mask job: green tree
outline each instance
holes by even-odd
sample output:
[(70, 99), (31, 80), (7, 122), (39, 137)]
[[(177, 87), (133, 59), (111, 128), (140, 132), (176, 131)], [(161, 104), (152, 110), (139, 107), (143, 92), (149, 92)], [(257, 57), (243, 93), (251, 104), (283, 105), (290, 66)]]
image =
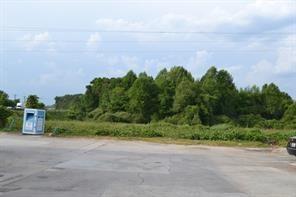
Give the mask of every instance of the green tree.
[(0, 90), (0, 106), (7, 106), (8, 102), (9, 99), (8, 94), (3, 91)]
[(10, 111), (3, 106), (0, 106), (0, 128), (3, 128), (5, 125), (7, 121), (7, 118), (12, 114), (11, 111)]
[(238, 92), (236, 88), (231, 75), (227, 71), (223, 70), (217, 71), (216, 67), (211, 67), (201, 79), (201, 87), (203, 91), (203, 97), (207, 99), (206, 105), (209, 109), (211, 111), (216, 115), (225, 115), (234, 117), (236, 114), (236, 110), (238, 99)]
[(122, 84), (124, 89), (127, 90), (132, 86), (134, 82), (137, 78), (137, 76), (133, 71), (129, 71), (122, 79)]
[(238, 100), (238, 92), (233, 81), (233, 79), (231, 75), (225, 70), (221, 70), (217, 73), (217, 77), (218, 95), (218, 105), (216, 110), (219, 115), (224, 115), (232, 117), (235, 117), (237, 113), (236, 108), (237, 108)]
[(217, 78), (218, 71), (215, 67), (211, 67), (201, 79), (200, 81), (202, 93), (201, 94), (202, 104), (201, 104), (203, 111), (202, 109), (202, 114), (201, 119), (204, 124), (210, 124), (212, 123), (214, 114), (217, 114), (217, 109), (219, 98), (219, 94)]
[(156, 85), (157, 84), (159, 91), (159, 108), (158, 113), (159, 119), (162, 119), (168, 116), (172, 115), (172, 111), (174, 99), (175, 89), (173, 86), (172, 82), (169, 77), (168, 73), (166, 69), (164, 69), (160, 71), (155, 80)]
[(158, 88), (156, 84), (154, 83), (153, 78), (144, 76), (138, 78), (130, 89), (128, 93), (129, 99), (129, 111), (134, 114), (137, 114), (142, 117), (144, 122), (148, 122), (151, 120), (151, 116), (155, 113), (157, 112), (158, 106)]
[(193, 82), (186, 80), (181, 82), (179, 82), (181, 83), (177, 86), (175, 96), (173, 107), (174, 111), (178, 113), (183, 111), (187, 106), (196, 104), (197, 94), (197, 88)]
[(110, 95), (109, 110), (113, 112), (124, 111), (126, 110), (128, 103), (128, 97), (124, 88), (120, 87), (117, 87), (112, 90)]
[(39, 97), (36, 95), (29, 95), (26, 101), (26, 105), (25, 103), (26, 108), (35, 108), (39, 109), (37, 108), (41, 109), (45, 108), (45, 105), (43, 103), (39, 102)]
[(264, 110), (264, 106), (263, 97), (260, 88), (256, 86), (251, 86), (253, 87), (243, 88), (245, 89), (240, 89), (239, 94), (238, 105), (237, 109), (239, 114), (241, 115), (254, 114), (262, 114)]
[(173, 104), (177, 86), (183, 81), (187, 81), (194, 82), (194, 78), (192, 77), (191, 73), (184, 68), (179, 66), (175, 66), (168, 71), (165, 69), (161, 70), (157, 76), (155, 80), (156, 83), (159, 88), (159, 106), (158, 115), (160, 119), (162, 119), (173, 114), (174, 110)]
[(188, 71), (184, 68), (179, 66), (174, 66), (176, 67), (171, 68), (169, 72), (168, 73), (169, 80), (171, 81), (174, 88), (175, 88), (183, 81), (187, 80), (193, 82), (194, 82), (194, 79), (190, 72)]
[(91, 80), (91, 84), (87, 86), (87, 89), (85, 95), (84, 102), (86, 111), (89, 112), (95, 109), (100, 106), (102, 108), (107, 109), (109, 101), (110, 93), (110, 91), (116, 87), (121, 87), (122, 85), (122, 79), (120, 78), (97, 78), (92, 81)]
[(292, 98), (287, 94), (279, 90), (278, 86), (274, 85), (276, 84), (270, 83), (272, 84), (267, 84), (263, 85), (262, 90), (262, 94), (264, 101), (264, 112), (262, 116), (265, 118), (270, 119), (281, 119), (288, 106), (292, 104), (293, 102)]
[(296, 103), (294, 103), (290, 105), (289, 106), (287, 109), (284, 114), (283, 119), (285, 122), (289, 122), (296, 121)]
[(76, 94), (74, 95), (69, 95), (59, 96), (55, 97), (55, 108), (58, 109), (70, 109), (74, 105), (78, 104), (82, 96), (82, 94)]

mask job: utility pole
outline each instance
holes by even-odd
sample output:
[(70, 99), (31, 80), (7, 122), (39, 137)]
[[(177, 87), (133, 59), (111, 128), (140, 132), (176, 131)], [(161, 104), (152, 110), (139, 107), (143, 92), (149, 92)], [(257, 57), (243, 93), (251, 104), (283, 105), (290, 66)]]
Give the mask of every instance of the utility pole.
[(23, 104), (25, 107), (26, 101), (26, 96), (24, 96), (23, 99)]

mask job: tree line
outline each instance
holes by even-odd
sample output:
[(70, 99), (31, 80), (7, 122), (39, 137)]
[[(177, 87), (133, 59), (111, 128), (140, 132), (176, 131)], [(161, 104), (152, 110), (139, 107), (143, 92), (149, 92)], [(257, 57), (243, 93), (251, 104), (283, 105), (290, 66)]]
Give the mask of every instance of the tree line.
[[(20, 103), (20, 99), (9, 99), (9, 95), (5, 92), (1, 90), (0, 91), (0, 128), (4, 127), (6, 125), (7, 121), (8, 118), (13, 114), (12, 110), (15, 109), (16, 109), (17, 103)], [(28, 108), (44, 109), (45, 108), (45, 104), (41, 102), (39, 102), (39, 97), (36, 95), (29, 95), (25, 103), (25, 107)]]
[(57, 109), (69, 110), (69, 117), (72, 119), (93, 119), (101, 121), (122, 122), (148, 123), (152, 121), (162, 121), (174, 124), (183, 124), (194, 125), (198, 124), (209, 125), (228, 123), (234, 124), (245, 127), (252, 127), (257, 126), (270, 128), (279, 127), (296, 127), (296, 105), (292, 98), (286, 93), (280, 90), (278, 86), (273, 83), (263, 85), (262, 87), (255, 86), (237, 89), (233, 81), (233, 77), (225, 70), (219, 70), (215, 67), (211, 67), (200, 79), (195, 79), (189, 71), (182, 67), (174, 67), (169, 70), (165, 69), (161, 70), (155, 78), (149, 76), (144, 72), (137, 75), (131, 70), (125, 76), (116, 78), (94, 78), (86, 88), (85, 94), (69, 95), (55, 98), (55, 105)]

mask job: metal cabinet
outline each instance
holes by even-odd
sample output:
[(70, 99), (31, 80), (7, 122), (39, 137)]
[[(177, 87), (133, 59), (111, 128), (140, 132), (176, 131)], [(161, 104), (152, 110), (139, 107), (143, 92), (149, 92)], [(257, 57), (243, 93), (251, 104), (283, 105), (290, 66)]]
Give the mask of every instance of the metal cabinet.
[(23, 134), (27, 134), (38, 135), (44, 134), (45, 118), (45, 114), (46, 114), (45, 110), (34, 109), (30, 109), (26, 108), (24, 111), (23, 127), (22, 132)]

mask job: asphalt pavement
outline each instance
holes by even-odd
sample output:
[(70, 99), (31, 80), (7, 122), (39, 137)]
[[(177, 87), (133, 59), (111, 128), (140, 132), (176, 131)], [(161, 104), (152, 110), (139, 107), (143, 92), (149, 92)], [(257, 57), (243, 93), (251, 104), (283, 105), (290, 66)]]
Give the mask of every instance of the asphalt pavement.
[(36, 136), (26, 136), (4, 133), (0, 135), (0, 197), (7, 197), (145, 197), (196, 197), (203, 196), (224, 197), (241, 196), (296, 197), (296, 158), (287, 154), (284, 148), (271, 149), (237, 148), (172, 145), (133, 141), (124, 141), (77, 138), (59, 138)]

